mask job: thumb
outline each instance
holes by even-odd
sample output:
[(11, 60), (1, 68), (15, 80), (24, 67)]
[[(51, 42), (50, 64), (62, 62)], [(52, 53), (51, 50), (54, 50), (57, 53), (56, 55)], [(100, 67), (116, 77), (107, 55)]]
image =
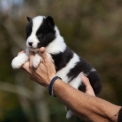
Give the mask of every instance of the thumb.
[(90, 87), (90, 83), (88, 78), (82, 73), (81, 72), (81, 76), (83, 84), (87, 87)]
[(49, 56), (47, 54), (44, 47), (41, 47), (39, 51), (39, 53), (43, 60), (43, 62), (46, 66), (50, 66), (51, 62), (51, 60)]
[(82, 82), (86, 87), (86, 91), (85, 92), (90, 95), (95, 96), (94, 90), (93, 89), (90, 83), (88, 78), (87, 77), (82, 74), (84, 73), (81, 74)]
[(81, 76), (83, 84), (86, 86), (86, 90), (92, 89), (91, 85), (88, 78), (85, 76), (84, 75), (82, 72)]
[(40, 56), (42, 57), (43, 61), (45, 61), (47, 57), (45, 50), (44, 46), (43, 48), (42, 46), (39, 51)]
[(43, 47), (42, 48), (41, 46), (40, 51), (42, 54), (45, 50), (45, 48)]

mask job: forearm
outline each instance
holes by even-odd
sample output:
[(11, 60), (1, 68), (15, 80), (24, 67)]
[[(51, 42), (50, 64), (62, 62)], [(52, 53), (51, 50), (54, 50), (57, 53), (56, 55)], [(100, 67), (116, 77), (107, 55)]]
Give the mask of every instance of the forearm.
[(117, 114), (120, 108), (120, 106), (117, 106), (99, 98), (91, 96), (77, 90), (65, 83), (60, 80), (58, 80), (54, 83), (53, 90), (54, 88), (54, 93), (64, 104), (78, 116), (82, 119), (95, 122), (98, 122), (99, 119), (99, 122), (117, 122)]
[[(118, 112), (120, 110), (120, 106), (117, 106), (99, 98), (88, 95), (87, 94), (75, 89), (69, 85), (58, 79), (59, 80), (56, 80), (53, 86), (54, 93), (64, 104), (78, 116), (82, 119), (86, 120), (89, 122), (117, 122)], [(47, 56), (44, 48), (41, 48), (40, 51), (40, 55), (43, 59), (43, 63), (40, 63), (39, 67), (36, 69), (30, 67), (32, 63), (33, 58), (31, 58), (35, 55), (30, 56), (30, 62), (31, 63), (27, 62), (23, 65), (23, 69), (25, 69), (30, 76), (36, 81), (48, 89), (49, 87), (50, 81), (55, 75), (56, 74), (55, 67), (51, 59)]]

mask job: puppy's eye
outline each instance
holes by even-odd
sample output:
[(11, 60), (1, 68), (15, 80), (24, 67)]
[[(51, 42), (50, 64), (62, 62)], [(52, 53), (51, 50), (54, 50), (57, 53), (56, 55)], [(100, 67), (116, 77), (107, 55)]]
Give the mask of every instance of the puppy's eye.
[(44, 36), (43, 33), (41, 33), (37, 35), (39, 36), (37, 37), (43, 37)]

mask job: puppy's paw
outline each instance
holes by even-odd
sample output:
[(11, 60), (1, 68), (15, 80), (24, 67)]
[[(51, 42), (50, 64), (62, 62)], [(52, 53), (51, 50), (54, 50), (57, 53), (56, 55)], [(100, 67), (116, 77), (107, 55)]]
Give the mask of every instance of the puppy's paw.
[(13, 69), (19, 69), (23, 64), (22, 60), (18, 57), (15, 57), (12, 61), (12, 63), (11, 64)]
[(33, 59), (33, 67), (36, 68), (37, 68), (40, 63), (42, 60), (42, 59), (37, 53)]
[(67, 119), (69, 119), (74, 115), (72, 111), (70, 110), (68, 110), (66, 116)]

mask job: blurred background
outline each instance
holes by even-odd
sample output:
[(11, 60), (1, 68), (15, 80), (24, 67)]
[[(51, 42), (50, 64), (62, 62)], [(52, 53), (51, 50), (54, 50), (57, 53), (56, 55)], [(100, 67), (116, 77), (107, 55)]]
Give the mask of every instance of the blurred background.
[(57, 98), (53, 98), (49, 96), (47, 91), (42, 87), (28, 78), (27, 74), (20, 70), (13, 70), (11, 66), (11, 61), (17, 54), (21, 50), (25, 49), (25, 27), (27, 23), (26, 16), (33, 17), (39, 15), (52, 16), (54, 20), (66, 42), (69, 47), (76, 52), (85, 59), (97, 69), (101, 76), (103, 86), (101, 94), (98, 96), (109, 101), (115, 104), (122, 105), (122, 40), (122, 0), (71, 0), (34, 0), (0, 0), (0, 122), (80, 122), (81, 120), (76, 117), (68, 120), (65, 117), (65, 113), (64, 106)]

